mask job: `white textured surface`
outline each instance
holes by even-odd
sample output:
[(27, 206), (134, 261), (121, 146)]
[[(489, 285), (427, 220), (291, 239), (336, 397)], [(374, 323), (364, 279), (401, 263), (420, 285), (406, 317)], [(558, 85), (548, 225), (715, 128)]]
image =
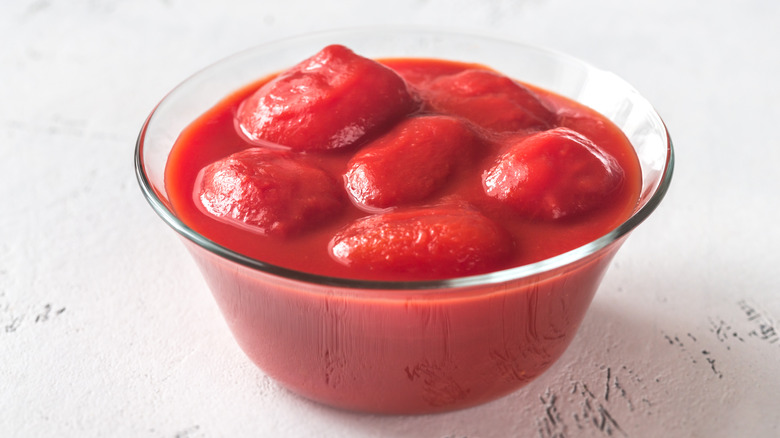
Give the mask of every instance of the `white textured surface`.
[[(231, 436), (370, 437), (400, 436), (436, 438), (606, 436), (779, 436), (780, 290), (779, 176), (780, 62), (775, 41), (780, 41), (780, 2), (665, 0), (642, 2), (552, 0), (496, 1), (400, 0), (395, 2), (239, 1), (145, 0), (136, 2), (40, 0), (0, 2), (0, 436), (52, 436), (216, 437)], [(174, 234), (158, 219), (140, 195), (131, 167), (135, 137), (147, 113), (170, 88), (198, 69), (236, 51), (283, 36), (336, 27), (389, 23), (431, 24), (516, 39), (561, 50), (625, 77), (654, 103), (671, 130), (678, 158), (672, 189), (659, 210), (633, 234), (616, 259), (574, 343), (561, 360), (540, 379), (508, 397), (470, 410), (432, 416), (384, 417), (342, 412), (316, 405), (283, 391), (245, 358), (230, 336), (198, 272)]]

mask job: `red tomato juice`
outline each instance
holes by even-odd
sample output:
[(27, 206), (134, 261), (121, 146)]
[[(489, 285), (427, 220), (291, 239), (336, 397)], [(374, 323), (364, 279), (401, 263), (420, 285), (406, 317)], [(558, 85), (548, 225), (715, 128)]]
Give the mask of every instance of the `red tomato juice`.
[[(239, 253), (278, 266), (326, 276), (373, 280), (431, 280), (425, 273), (410, 274), (405, 272), (358, 269), (337, 262), (328, 252), (329, 242), (338, 231), (347, 224), (372, 214), (351, 203), (311, 229), (293, 236), (270, 236), (248, 230), (206, 214), (198, 204), (195, 186), (200, 171), (208, 164), (252, 146), (236, 130), (235, 117), (241, 103), (269, 79), (264, 80), (246, 87), (229, 96), (197, 120), (182, 133), (170, 154), (166, 170), (165, 183), (171, 204), (178, 217), (191, 228), (212, 240)], [(522, 217), (513, 210), (499, 207), (484, 194), (480, 177), (495, 159), (501, 148), (501, 135), (466, 164), (460, 180), (450, 180), (432, 196), (413, 204), (435, 203), (439, 200), (456, 198), (475, 206), (484, 214), (507, 230), (513, 241), (512, 254), (489, 270), (496, 270), (533, 263), (562, 253), (580, 246), (604, 234), (621, 223), (633, 212), (641, 183), (637, 159), (627, 139), (613, 124), (592, 110), (565, 98), (539, 89), (532, 90), (555, 114), (557, 126), (568, 127), (589, 137), (602, 149), (615, 158), (627, 177), (609, 201), (583, 218), (556, 221)], [(419, 60), (389, 60), (383, 62), (414, 83), (425, 85), (424, 72), (456, 71), (474, 67), (469, 65)], [(356, 148), (302, 153), (306, 160), (332, 175), (334, 180), (341, 181), (349, 161), (356, 153)], [(431, 111), (424, 108), (408, 118)]]

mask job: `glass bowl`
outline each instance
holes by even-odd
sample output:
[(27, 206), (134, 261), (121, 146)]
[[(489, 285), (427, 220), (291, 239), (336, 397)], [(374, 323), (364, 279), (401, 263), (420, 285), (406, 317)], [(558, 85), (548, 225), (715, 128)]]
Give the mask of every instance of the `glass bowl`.
[[(141, 189), (156, 213), (180, 236), (201, 270), (226, 321), (241, 348), (256, 365), (289, 390), (315, 401), (344, 409), (383, 413), (427, 413), (458, 409), (486, 402), (515, 391), (545, 371), (560, 357), (573, 338), (611, 260), (630, 232), (654, 211), (669, 187), (673, 166), (672, 142), (661, 118), (640, 94), (620, 78), (567, 55), (537, 47), (479, 36), (406, 28), (373, 29), (324, 32), (266, 44), (221, 60), (184, 81), (158, 104), (140, 130), (134, 164)], [(171, 209), (163, 181), (166, 160), (175, 140), (185, 127), (227, 95), (252, 81), (287, 68), (334, 42), (370, 58), (425, 57), (481, 63), (514, 78), (561, 94), (595, 109), (618, 125), (631, 141), (641, 162), (642, 182), (641, 196), (632, 216), (612, 231), (578, 248), (540, 262), (488, 274), (444, 280), (411, 282), (363, 281), (313, 275), (268, 264), (222, 247), (186, 226)]]

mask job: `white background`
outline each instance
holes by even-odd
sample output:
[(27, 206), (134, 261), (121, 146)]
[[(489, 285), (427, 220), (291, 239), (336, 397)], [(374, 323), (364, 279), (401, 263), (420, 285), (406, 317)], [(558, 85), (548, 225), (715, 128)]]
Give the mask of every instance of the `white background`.
[[(487, 1), (405, 0), (386, 2), (146, 0), (129, 2), (86, 0), (6, 1), (0, 2), (0, 437), (50, 436), (217, 437), (235, 436), (476, 438), (481, 437), (704, 436), (708, 437), (773, 436), (780, 434), (780, 338), (779, 210), (780, 118), (780, 2), (768, 0), (725, 1), (663, 0), (642, 2), (554, 0)], [(677, 152), (677, 167), (671, 190), (658, 211), (634, 233), (618, 255), (570, 349), (545, 375), (514, 394), (482, 406), (449, 414), (403, 417), (346, 413), (311, 403), (283, 390), (249, 362), (232, 339), (202, 279), (175, 234), (151, 211), (137, 186), (131, 165), (135, 140), (144, 118), (168, 90), (197, 70), (231, 53), (285, 36), (325, 29), (393, 23), (431, 25), (513, 39), (563, 51), (624, 77), (653, 103), (669, 127)]]

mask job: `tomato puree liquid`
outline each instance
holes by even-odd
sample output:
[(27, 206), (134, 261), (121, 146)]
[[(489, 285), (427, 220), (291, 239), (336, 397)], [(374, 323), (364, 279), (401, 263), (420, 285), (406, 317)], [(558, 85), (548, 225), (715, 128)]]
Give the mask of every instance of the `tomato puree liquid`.
[[(483, 66), (430, 59), (367, 60), (340, 46), (332, 46), (287, 71), (251, 84), (224, 98), (182, 132), (169, 156), (164, 182), (173, 211), (186, 225), (211, 240), (238, 253), (278, 267), (326, 277), (375, 281), (426, 281), (477, 275), (535, 263), (581, 246), (614, 229), (633, 213), (641, 185), (639, 165), (632, 147), (620, 130), (600, 114), (562, 96), (510, 79)], [(342, 408), (389, 413), (418, 413), (457, 409), (493, 399), (525, 384), (548, 368), (568, 346), (620, 241), (598, 253), (550, 272), (489, 285), (425, 290), (361, 289), (305, 282), (252, 270), (205, 251), (187, 240), (236, 339), (249, 357), (274, 379), (308, 398)]]

